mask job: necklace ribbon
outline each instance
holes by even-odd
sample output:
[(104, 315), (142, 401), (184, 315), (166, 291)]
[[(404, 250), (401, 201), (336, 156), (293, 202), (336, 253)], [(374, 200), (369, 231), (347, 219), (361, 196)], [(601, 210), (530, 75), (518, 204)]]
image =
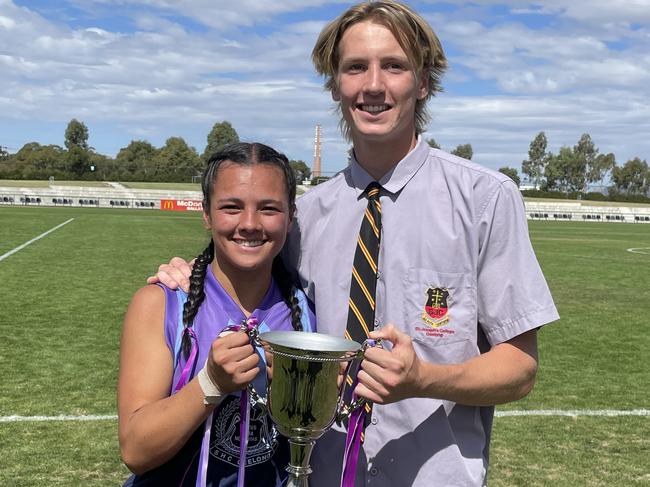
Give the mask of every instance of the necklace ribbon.
[[(240, 402), (240, 450), (237, 487), (244, 487), (246, 460), (248, 442), (250, 418), (250, 395), (247, 387), (241, 391)], [(210, 438), (212, 426), (213, 413), (211, 413), (206, 420), (201, 445), (201, 450), (197, 476), (196, 487), (205, 487), (207, 479), (207, 472)], [(192, 345), (187, 361), (174, 388), (174, 393), (179, 391), (188, 381), (191, 373), (195, 368), (198, 357), (198, 341), (195, 331), (190, 327), (186, 327), (183, 332), (188, 334)], [(238, 325), (230, 325), (224, 328), (220, 333), (227, 331), (235, 332), (242, 331), (248, 334), (252, 346), (258, 332), (258, 318), (251, 316)]]

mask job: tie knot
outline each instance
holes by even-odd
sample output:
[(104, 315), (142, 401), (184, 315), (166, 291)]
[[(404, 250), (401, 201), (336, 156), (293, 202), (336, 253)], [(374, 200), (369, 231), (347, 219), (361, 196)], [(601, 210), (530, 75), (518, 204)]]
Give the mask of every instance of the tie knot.
[(373, 180), (366, 188), (365, 193), (368, 199), (373, 201), (378, 199), (380, 194), (381, 186), (378, 182), (374, 181)]

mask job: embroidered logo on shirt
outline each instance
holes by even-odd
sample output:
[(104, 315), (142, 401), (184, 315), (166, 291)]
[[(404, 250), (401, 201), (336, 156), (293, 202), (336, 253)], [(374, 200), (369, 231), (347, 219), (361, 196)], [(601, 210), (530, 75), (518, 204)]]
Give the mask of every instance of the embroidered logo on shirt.
[(447, 288), (429, 287), (426, 292), (427, 298), (422, 315), (423, 321), (433, 328), (437, 328), (448, 323), (450, 318), (448, 311), (448, 304), (449, 292)]
[[(240, 439), (239, 420), (239, 397), (234, 395), (228, 395), (219, 407), (213, 425), (213, 433), (210, 451), (215, 458), (234, 466), (238, 466), (239, 462)], [(278, 433), (267, 414), (260, 407), (252, 407), (249, 429), (249, 435), (246, 462), (247, 467), (268, 461), (276, 451), (278, 444)]]

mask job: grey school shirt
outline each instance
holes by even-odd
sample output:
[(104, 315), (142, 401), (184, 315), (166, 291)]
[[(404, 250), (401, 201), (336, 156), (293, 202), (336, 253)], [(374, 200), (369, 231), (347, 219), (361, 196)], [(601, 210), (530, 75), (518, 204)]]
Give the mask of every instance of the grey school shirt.
[[(377, 287), (375, 328), (390, 322), (412, 337), (418, 357), (433, 363), (447, 364), (467, 361), (497, 344), (557, 319), (558, 314), (530, 243), (522, 198), (516, 185), (504, 175), (436, 149), (431, 149), (421, 137), (416, 147), (381, 180), (382, 228)], [(466, 406), (443, 400), (412, 398), (388, 405), (375, 405), (359, 461), (356, 486), (481, 486), (486, 483), (489, 444), (494, 408)], [(367, 201), (362, 193), (372, 179), (354, 159), (349, 167), (298, 199), (298, 223), (289, 239), (289, 256), (299, 275), (305, 292), (315, 302), (319, 332), (342, 336), (346, 327), (351, 271), (358, 232)], [(331, 487), (339, 484), (345, 433), (335, 426), (318, 441), (311, 459), (313, 471), (310, 480), (311, 487)]]

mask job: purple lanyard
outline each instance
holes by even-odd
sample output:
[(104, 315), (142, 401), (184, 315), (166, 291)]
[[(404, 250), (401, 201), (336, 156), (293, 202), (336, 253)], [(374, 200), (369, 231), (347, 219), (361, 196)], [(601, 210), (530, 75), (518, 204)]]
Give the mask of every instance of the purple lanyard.
[[(246, 459), (249, 432), (250, 412), (250, 401), (248, 388), (244, 388), (241, 392), (240, 401), (240, 449), (237, 487), (244, 487)], [(204, 424), (204, 430), (201, 448), (196, 487), (205, 487), (206, 483), (210, 438), (213, 414), (211, 412)], [(188, 334), (192, 343), (190, 354), (174, 389), (174, 393), (181, 389), (186, 383), (198, 357), (198, 342), (196, 334), (191, 327), (186, 327), (183, 332)], [(248, 334), (252, 345), (257, 332), (258, 322), (257, 317), (251, 316), (239, 325), (229, 325), (220, 332), (229, 331), (235, 332), (243, 331)]]
[[(345, 445), (343, 467), (341, 479), (341, 487), (354, 487), (359, 453), (362, 441), (361, 440), (365, 422), (366, 415), (365, 402), (352, 411), (349, 419)], [(362, 346), (363, 351), (368, 347), (381, 346), (381, 342), (371, 339), (367, 339)], [(360, 364), (359, 368), (353, 379), (351, 389), (353, 392), (358, 382), (358, 372), (362, 369)], [(351, 402), (354, 403), (358, 398), (357, 394), (351, 393)]]

